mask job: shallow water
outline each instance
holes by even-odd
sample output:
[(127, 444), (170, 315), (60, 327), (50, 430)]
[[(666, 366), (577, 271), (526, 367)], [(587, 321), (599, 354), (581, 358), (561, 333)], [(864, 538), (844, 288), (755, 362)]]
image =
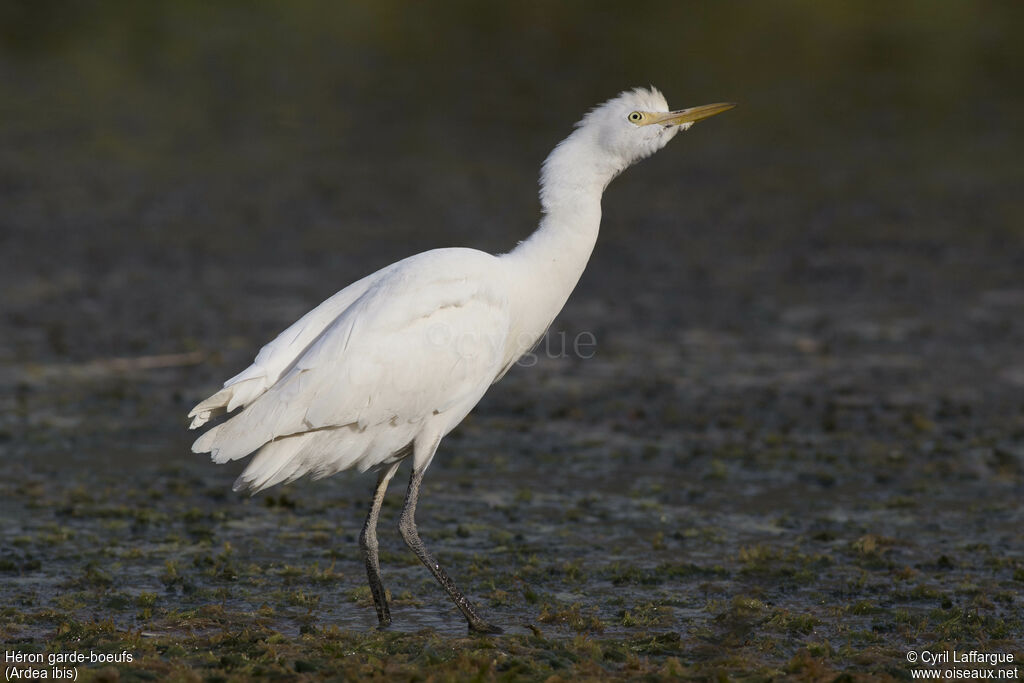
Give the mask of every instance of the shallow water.
[[(131, 634), (161, 644), (144, 660), (245, 677), (233, 663), (208, 664), (173, 649), (199, 635), (266, 629), (304, 653), (323, 628), (367, 634), (376, 623), (356, 542), (374, 478), (345, 474), (246, 498), (229, 490), (242, 465), (216, 466), (190, 453), (184, 414), (282, 328), (343, 285), (402, 256), (442, 244), (504, 251), (528, 233), (536, 217), (535, 168), (586, 108), (628, 86), (655, 82), (675, 107), (733, 99), (742, 106), (694, 129), (611, 185), (595, 257), (536, 366), (515, 368), (443, 445), (425, 480), (418, 520), (427, 545), (489, 618), (508, 628), (497, 648), (548, 637), (533, 654), (537, 675), (584, 664), (543, 659), (580, 633), (613, 646), (662, 633), (642, 655), (656, 668), (675, 656), (694, 674), (826, 670), (908, 675), (905, 650), (942, 647), (1022, 653), (1024, 560), (1024, 216), (1018, 31), (1024, 24), (1016, 5), (905, 3), (896, 8), (792, 2), (767, 5), (671, 5), (654, 14), (620, 4), (515, 5), (486, 12), (457, 4), (427, 12), (393, 2), (360, 9), (256, 4), (246, 11), (181, 3), (48, 12), (44, 3), (19, 6), (0, 42), (0, 307), (0, 640), (41, 650), (98, 636), (109, 647)], [(457, 651), (465, 625), (394, 529), (401, 497), (396, 479), (381, 524), (382, 564), (398, 633), (438, 636)], [(597, 339), (592, 359), (560, 351), (581, 332)], [(622, 661), (607, 656), (597, 664), (606, 675), (625, 675)]]

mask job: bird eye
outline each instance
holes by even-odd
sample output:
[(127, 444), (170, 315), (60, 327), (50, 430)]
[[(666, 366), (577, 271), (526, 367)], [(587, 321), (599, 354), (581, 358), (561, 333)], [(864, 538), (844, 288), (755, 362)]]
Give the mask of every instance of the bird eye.
[(641, 112), (635, 111), (628, 114), (628, 119), (630, 122), (637, 123), (643, 120), (644, 116)]

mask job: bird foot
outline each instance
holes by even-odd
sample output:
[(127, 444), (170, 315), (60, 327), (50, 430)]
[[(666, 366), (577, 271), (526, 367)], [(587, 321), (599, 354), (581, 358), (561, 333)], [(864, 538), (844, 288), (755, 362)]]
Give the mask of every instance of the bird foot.
[(477, 634), (501, 634), (505, 631), (500, 627), (481, 620), (473, 622), (473, 621), (468, 622), (468, 628), (470, 633)]

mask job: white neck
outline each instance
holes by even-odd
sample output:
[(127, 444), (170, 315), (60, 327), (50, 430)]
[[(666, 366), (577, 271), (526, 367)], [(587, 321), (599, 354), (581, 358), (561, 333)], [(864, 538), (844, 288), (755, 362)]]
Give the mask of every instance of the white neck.
[(551, 152), (544, 163), (541, 175), (541, 203), (544, 214), (536, 231), (502, 258), (514, 272), (512, 281), (521, 284), (513, 296), (513, 327), (508, 353), (516, 358), (530, 348), (544, 332), (564, 305), (585, 269), (598, 235), (601, 216), (601, 196), (608, 183), (628, 165), (610, 156), (595, 154), (597, 143), (587, 129), (579, 128)]

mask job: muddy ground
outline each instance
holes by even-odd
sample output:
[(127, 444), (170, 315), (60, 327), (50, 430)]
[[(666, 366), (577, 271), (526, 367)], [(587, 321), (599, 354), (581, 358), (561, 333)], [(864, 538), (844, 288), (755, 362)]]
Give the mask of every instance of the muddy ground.
[[(393, 2), (360, 9), (320, 5), (209, 8), (202, 4), (12, 5), (3, 24), (0, 66), (0, 639), (11, 654), (106, 653), (114, 660), (78, 664), (79, 675), (96, 680), (399, 679), (754, 679), (911, 678), (913, 657), (967, 651), (1024, 658), (1024, 218), (1018, 34), (1024, 20), (1016, 5), (824, 6), (796, 1), (769, 6), (673, 5), (656, 14), (618, 3), (419, 9)], [(356, 541), (374, 481), (370, 475), (303, 481), (248, 498), (229, 488), (243, 465), (216, 466), (191, 452), (185, 414), (282, 328), (345, 284), (403, 256), (443, 244), (506, 251), (536, 223), (535, 168), (584, 110), (629, 85), (657, 83), (676, 107), (736, 99), (740, 108), (697, 127), (610, 185), (600, 241), (586, 275), (531, 367), (516, 367), (444, 443), (423, 484), (418, 519), (424, 540), (504, 636), (469, 637), (462, 619), (396, 533), (401, 484), (386, 499), (381, 528), (383, 573), (393, 600), (394, 627), (379, 633)]]

